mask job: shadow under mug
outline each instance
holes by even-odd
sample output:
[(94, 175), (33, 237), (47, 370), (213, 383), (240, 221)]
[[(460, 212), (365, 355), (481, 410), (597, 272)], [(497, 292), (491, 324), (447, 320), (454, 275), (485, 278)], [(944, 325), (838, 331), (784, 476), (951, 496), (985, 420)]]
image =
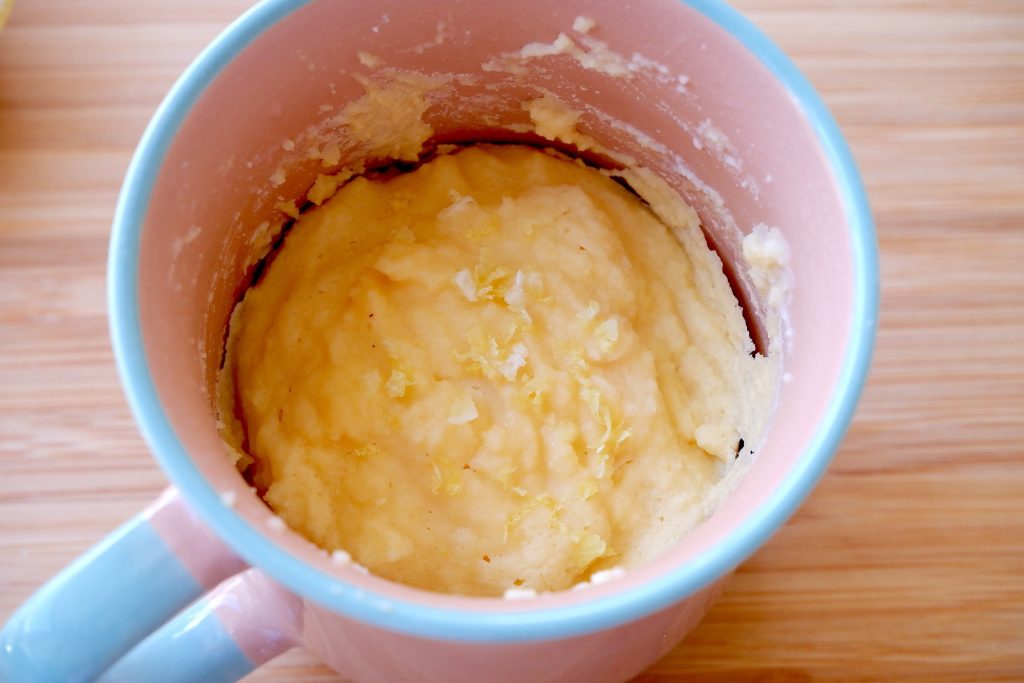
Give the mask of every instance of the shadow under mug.
[[(636, 0), (630, 3), (524, 2), (265, 0), (230, 26), (190, 66), (158, 109), (131, 163), (118, 205), (110, 247), (109, 307), (116, 360), (135, 419), (174, 488), (43, 587), (11, 618), (0, 635), (0, 679), (7, 681), (232, 681), (292, 646), (306, 647), (343, 676), (360, 681), (619, 681), (633, 676), (670, 650), (702, 618), (727, 576), (789, 517), (823, 473), (849, 422), (868, 369), (877, 309), (877, 261), (872, 219), (858, 173), (838, 128), (814, 90), (776, 46), (730, 7), (711, 0)], [(262, 192), (283, 157), (282, 142), (362, 94), (358, 51), (372, 52), (394, 68), (473, 75), (452, 87), (424, 115), (440, 138), (526, 121), (521, 103), (546, 91), (583, 110), (593, 107), (609, 116), (583, 115), (579, 127), (611, 149), (628, 152), (674, 185), (699, 212), (711, 240), (727, 263), (740, 263), (740, 238), (759, 222), (780, 227), (789, 245), (795, 285), (789, 311), (793, 334), (774, 420), (744, 479), (715, 514), (660, 558), (606, 584), (519, 601), (441, 595), (399, 585), (331, 561), (328, 555), (282, 525), (235, 471), (219, 440), (213, 396), (226, 322), (242, 286), (254, 228), (274, 217), (278, 198), (301, 196), (319, 171), (317, 162), (296, 165), (277, 192)], [(688, 77), (685, 87), (669, 87), (657, 75), (618, 79), (583, 67), (567, 55), (548, 57), (529, 78), (506, 82), (483, 108), (480, 89), (508, 75), (480, 69), (489, 57), (568, 32), (579, 14), (595, 18), (594, 35), (622, 55), (641, 53)], [(730, 140), (732, 161), (694, 141), (694, 131), (708, 120)], [(728, 215), (672, 168), (674, 154), (723, 199)], [(659, 143), (641, 148), (613, 119), (626, 123)]]

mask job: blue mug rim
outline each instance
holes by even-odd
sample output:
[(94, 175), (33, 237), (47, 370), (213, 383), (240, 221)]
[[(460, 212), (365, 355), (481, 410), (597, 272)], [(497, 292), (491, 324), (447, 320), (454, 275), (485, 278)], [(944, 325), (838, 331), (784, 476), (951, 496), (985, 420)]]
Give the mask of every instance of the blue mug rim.
[(142, 228), (154, 184), (167, 151), (189, 110), (219, 73), (261, 33), (312, 0), (263, 0), (224, 30), (187, 68), (155, 112), (132, 158), (120, 194), (113, 223), (108, 262), (108, 310), (115, 361), (133, 415), (156, 460), (204, 521), (247, 562), (260, 568), (295, 593), (333, 611), (383, 629), (430, 638), (484, 643), (519, 642), (564, 638), (608, 629), (643, 617), (686, 598), (728, 573), (754, 552), (791, 516), (821, 477), (846, 432), (867, 376), (874, 342), (878, 307), (878, 261), (874, 223), (863, 184), (846, 142), (823, 101), (789, 58), (765, 35), (737, 11), (720, 0), (681, 0), (729, 32), (763, 63), (791, 94), (812, 126), (839, 187), (850, 230), (854, 262), (853, 323), (838, 384), (819, 427), (796, 465), (766, 502), (720, 542), (682, 566), (636, 588), (570, 606), (525, 611), (494, 612), (432, 607), (387, 597), (348, 584), (309, 565), (278, 547), (228, 506), (195, 466), (163, 411), (144, 353), (138, 303), (138, 256)]

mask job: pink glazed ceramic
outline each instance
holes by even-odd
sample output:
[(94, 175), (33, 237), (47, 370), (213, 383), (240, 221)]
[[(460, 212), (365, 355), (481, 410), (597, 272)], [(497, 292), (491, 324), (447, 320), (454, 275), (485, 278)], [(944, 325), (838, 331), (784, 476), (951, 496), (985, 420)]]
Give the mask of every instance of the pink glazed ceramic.
[[(672, 648), (705, 614), (729, 572), (786, 520), (820, 477), (848, 424), (866, 373), (874, 331), (877, 281), (873, 227), (859, 177), (834, 122), (807, 82), (769, 40), (727, 6), (708, 0), (636, 0), (630, 3), (548, 2), (267, 0), (232, 25), (191, 66), (159, 108), (132, 162), (118, 208), (110, 254), (110, 320), (118, 364), (136, 420), (175, 488), (40, 590), (0, 633), (0, 681), (230, 681), (295, 645), (305, 647), (346, 678), (363, 682), (622, 681), (640, 672)], [(656, 562), (592, 588), (517, 601), (437, 595), (398, 585), (338, 563), (281, 524), (235, 471), (218, 437), (213, 397), (227, 317), (244, 284), (249, 241), (258, 225), (274, 218), (276, 201), (303, 195), (319, 171), (318, 162), (294, 162), (284, 184), (266, 192), (285, 153), (281, 143), (361, 95), (359, 50), (373, 53), (392, 67), (473, 76), (451, 82), (424, 114), (441, 139), (493, 135), (495, 126), (528, 122), (520, 103), (547, 91), (584, 112), (579, 128), (614, 151), (630, 153), (673, 185), (695, 206), (724, 260), (738, 264), (739, 239), (759, 222), (779, 227), (790, 245), (795, 285), (788, 313), (793, 333), (775, 420), (744, 480), (713, 516)], [(602, 41), (638, 66), (629, 78), (613, 78), (563, 53), (531, 60), (524, 78), (480, 68), (487, 60), (535, 41), (551, 43), (561, 33)], [(728, 137), (728, 145), (702, 144), (706, 120)], [(587, 37), (571, 29), (579, 14), (597, 21)], [(739, 286), (756, 299), (739, 271)]]

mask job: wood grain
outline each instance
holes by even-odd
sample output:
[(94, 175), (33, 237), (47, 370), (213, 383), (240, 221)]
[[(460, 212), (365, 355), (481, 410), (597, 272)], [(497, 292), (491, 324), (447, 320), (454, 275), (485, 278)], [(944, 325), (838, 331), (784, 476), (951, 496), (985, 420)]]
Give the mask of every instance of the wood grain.
[[(689, 639), (637, 681), (1024, 680), (1024, 267), (1024, 6), (1018, 0), (936, 1), (743, 0), (737, 4), (790, 54), (820, 90), (846, 133), (865, 177), (878, 222), (883, 282), (881, 325), (871, 379), (851, 431), (823, 482), (793, 520), (735, 574), (721, 601)], [(19, 0), (0, 39), (0, 620), (4, 618), (43, 581), (146, 502), (165, 484), (133, 425), (117, 381), (106, 330), (104, 289), (106, 245), (116, 194), (132, 150), (159, 99), (200, 48), (249, 4), (246, 0), (94, 0)], [(292, 652), (252, 675), (249, 681), (337, 681), (336, 677), (303, 652)]]

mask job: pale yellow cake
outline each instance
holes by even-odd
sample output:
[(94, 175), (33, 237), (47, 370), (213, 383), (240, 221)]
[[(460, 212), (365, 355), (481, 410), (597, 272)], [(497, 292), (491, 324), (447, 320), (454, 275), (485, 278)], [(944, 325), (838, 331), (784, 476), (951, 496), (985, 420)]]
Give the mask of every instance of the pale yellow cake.
[(716, 254), (706, 246), (695, 213), (680, 202), (670, 230), (642, 200), (600, 171), (531, 147), (478, 145), (437, 157), (411, 172), (386, 179), (356, 178), (298, 220), (257, 284), (248, 291), (232, 318), (221, 391), (225, 435), (267, 501), (287, 524), (327, 550), (342, 549), (377, 575), (425, 589), (471, 595), (500, 595), (511, 587), (547, 591), (569, 588), (601, 568), (634, 566), (658, 555), (709, 514), (741, 438), (754, 439), (767, 411), (765, 358), (755, 357), (744, 319)]

